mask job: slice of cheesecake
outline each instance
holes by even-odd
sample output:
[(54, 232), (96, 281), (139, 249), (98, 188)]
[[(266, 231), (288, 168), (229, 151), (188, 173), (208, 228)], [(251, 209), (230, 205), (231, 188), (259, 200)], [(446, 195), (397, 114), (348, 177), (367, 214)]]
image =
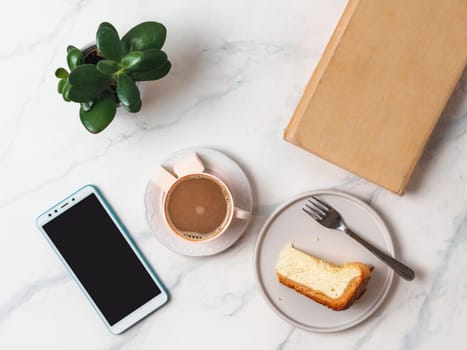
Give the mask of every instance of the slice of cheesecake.
[(346, 309), (352, 305), (364, 292), (370, 277), (370, 269), (367, 265), (357, 262), (349, 263), (339, 266), (333, 264), (307, 254), (295, 248), (291, 245), (287, 245), (281, 252), (276, 268), (276, 274), (280, 283), (332, 309), (337, 311)]

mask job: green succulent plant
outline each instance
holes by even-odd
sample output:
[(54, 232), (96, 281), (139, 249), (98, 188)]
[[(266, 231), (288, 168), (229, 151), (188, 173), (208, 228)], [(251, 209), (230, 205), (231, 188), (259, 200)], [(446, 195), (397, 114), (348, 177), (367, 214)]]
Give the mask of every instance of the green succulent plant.
[(161, 50), (166, 38), (166, 29), (162, 24), (155, 22), (146, 22), (139, 24), (134, 27), (120, 39), (118, 32), (110, 23), (104, 22), (99, 25), (96, 35), (96, 46), (89, 49), (84, 52), (73, 46), (67, 46), (67, 63), (69, 72), (64, 68), (57, 68), (55, 75), (59, 80), (58, 85), (58, 91), (66, 102), (72, 101), (80, 104), (80, 120), (87, 130), (92, 133), (98, 133), (105, 129), (113, 120), (119, 104), (129, 112), (136, 113), (141, 109), (141, 102), (140, 93), (136, 82), (155, 80), (162, 78), (170, 71), (171, 65), (165, 52)]

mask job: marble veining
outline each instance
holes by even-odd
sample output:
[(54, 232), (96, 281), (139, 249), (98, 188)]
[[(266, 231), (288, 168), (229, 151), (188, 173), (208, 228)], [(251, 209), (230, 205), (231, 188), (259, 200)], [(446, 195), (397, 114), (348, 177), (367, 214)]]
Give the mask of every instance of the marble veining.
[(71, 279), (66, 273), (63, 272), (59, 274), (46, 279), (44, 278), (40, 280), (30, 283), (25, 286), (14, 295), (5, 303), (4, 303), (0, 309), (0, 324), (6, 320), (10, 314), (19, 308), (24, 304), (36, 293), (47, 288), (53, 288)]
[(288, 344), (289, 340), (292, 336), (296, 329), (295, 327), (291, 327), (290, 330), (282, 342), (281, 342), (277, 345), (276, 350), (282, 350), (287, 349)]
[[(277, 0), (199, 1), (158, 2), (145, 0), (137, 2), (122, 1), (46, 0), (39, 2), (28, 0), (8, 3), (0, 14), (2, 81), (2, 105), (0, 146), (0, 349), (114, 349), (311, 349), (419, 349), (462, 348), (467, 342), (467, 276), (463, 267), (467, 264), (467, 71), (461, 77), (402, 198), (392, 194), (283, 141), (281, 136), (344, 8), (346, 0), (327, 0), (286, 2)], [(252, 255), (258, 232), (270, 214), (290, 197), (315, 189), (334, 189), (354, 194), (375, 208), (387, 224), (395, 243), (396, 255), (415, 268), (418, 279), (410, 283), (396, 279), (385, 302), (369, 320), (349, 330), (333, 334), (311, 334), (285, 323), (266, 305), (255, 281)], [(109, 334), (35, 226), (35, 217), (67, 194), (90, 182), (100, 187), (171, 294), (169, 304), (120, 336)], [(199, 146), (225, 151), (243, 167), (252, 182), (256, 200), (253, 219), (245, 235), (226, 252), (207, 258), (189, 258), (175, 254), (160, 244), (149, 229), (144, 216), (144, 191), (155, 167), (169, 154), (180, 149)], [(92, 41), (99, 22), (110, 21), (123, 32), (138, 22), (152, 19), (162, 21), (169, 29), (165, 48), (173, 64), (172, 72), (162, 80), (143, 84), (143, 109), (137, 116), (120, 111), (111, 126), (98, 136), (88, 134), (80, 124), (77, 105), (64, 103), (56, 92), (55, 68), (65, 64), (66, 45), (85, 45)]]
[[(463, 255), (467, 248), (467, 209), (463, 217), (457, 222), (455, 232), (453, 236), (449, 238), (447, 247), (442, 253), (442, 262), (434, 273), (433, 282), (430, 291), (425, 297), (420, 309), (418, 310), (416, 323), (414, 327), (408, 331), (404, 338), (403, 345), (403, 349), (412, 349), (416, 347), (421, 339), (425, 335), (426, 329), (429, 329), (430, 324), (435, 316), (432, 311), (431, 305), (443, 297), (445, 297), (446, 277), (448, 269), (453, 269), (457, 267), (452, 265), (452, 258), (459, 249)], [(467, 294), (467, 289), (465, 289), (463, 294), (464, 298)]]

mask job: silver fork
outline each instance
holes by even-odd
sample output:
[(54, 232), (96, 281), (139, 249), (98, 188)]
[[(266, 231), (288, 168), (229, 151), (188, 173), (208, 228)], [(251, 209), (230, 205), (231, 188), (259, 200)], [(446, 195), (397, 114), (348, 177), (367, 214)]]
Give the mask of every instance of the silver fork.
[(345, 223), (338, 211), (315, 196), (311, 196), (313, 200), (309, 199), (304, 208), (303, 211), (313, 218), (313, 219), (326, 228), (335, 229), (345, 233), (361, 244), (382, 261), (385, 263), (404, 279), (410, 281), (415, 278), (415, 272), (409, 267), (380, 250), (352, 231)]

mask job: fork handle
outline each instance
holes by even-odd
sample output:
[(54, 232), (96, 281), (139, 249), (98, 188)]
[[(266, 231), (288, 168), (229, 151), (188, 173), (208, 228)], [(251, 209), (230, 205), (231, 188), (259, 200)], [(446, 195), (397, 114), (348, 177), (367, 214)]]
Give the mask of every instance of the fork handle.
[(404, 279), (410, 281), (415, 278), (415, 272), (410, 268), (404, 264), (385, 253), (377, 248), (357, 234), (348, 228), (344, 228), (344, 232), (365, 247), (377, 257), (385, 263), (395, 271), (399, 275)]

